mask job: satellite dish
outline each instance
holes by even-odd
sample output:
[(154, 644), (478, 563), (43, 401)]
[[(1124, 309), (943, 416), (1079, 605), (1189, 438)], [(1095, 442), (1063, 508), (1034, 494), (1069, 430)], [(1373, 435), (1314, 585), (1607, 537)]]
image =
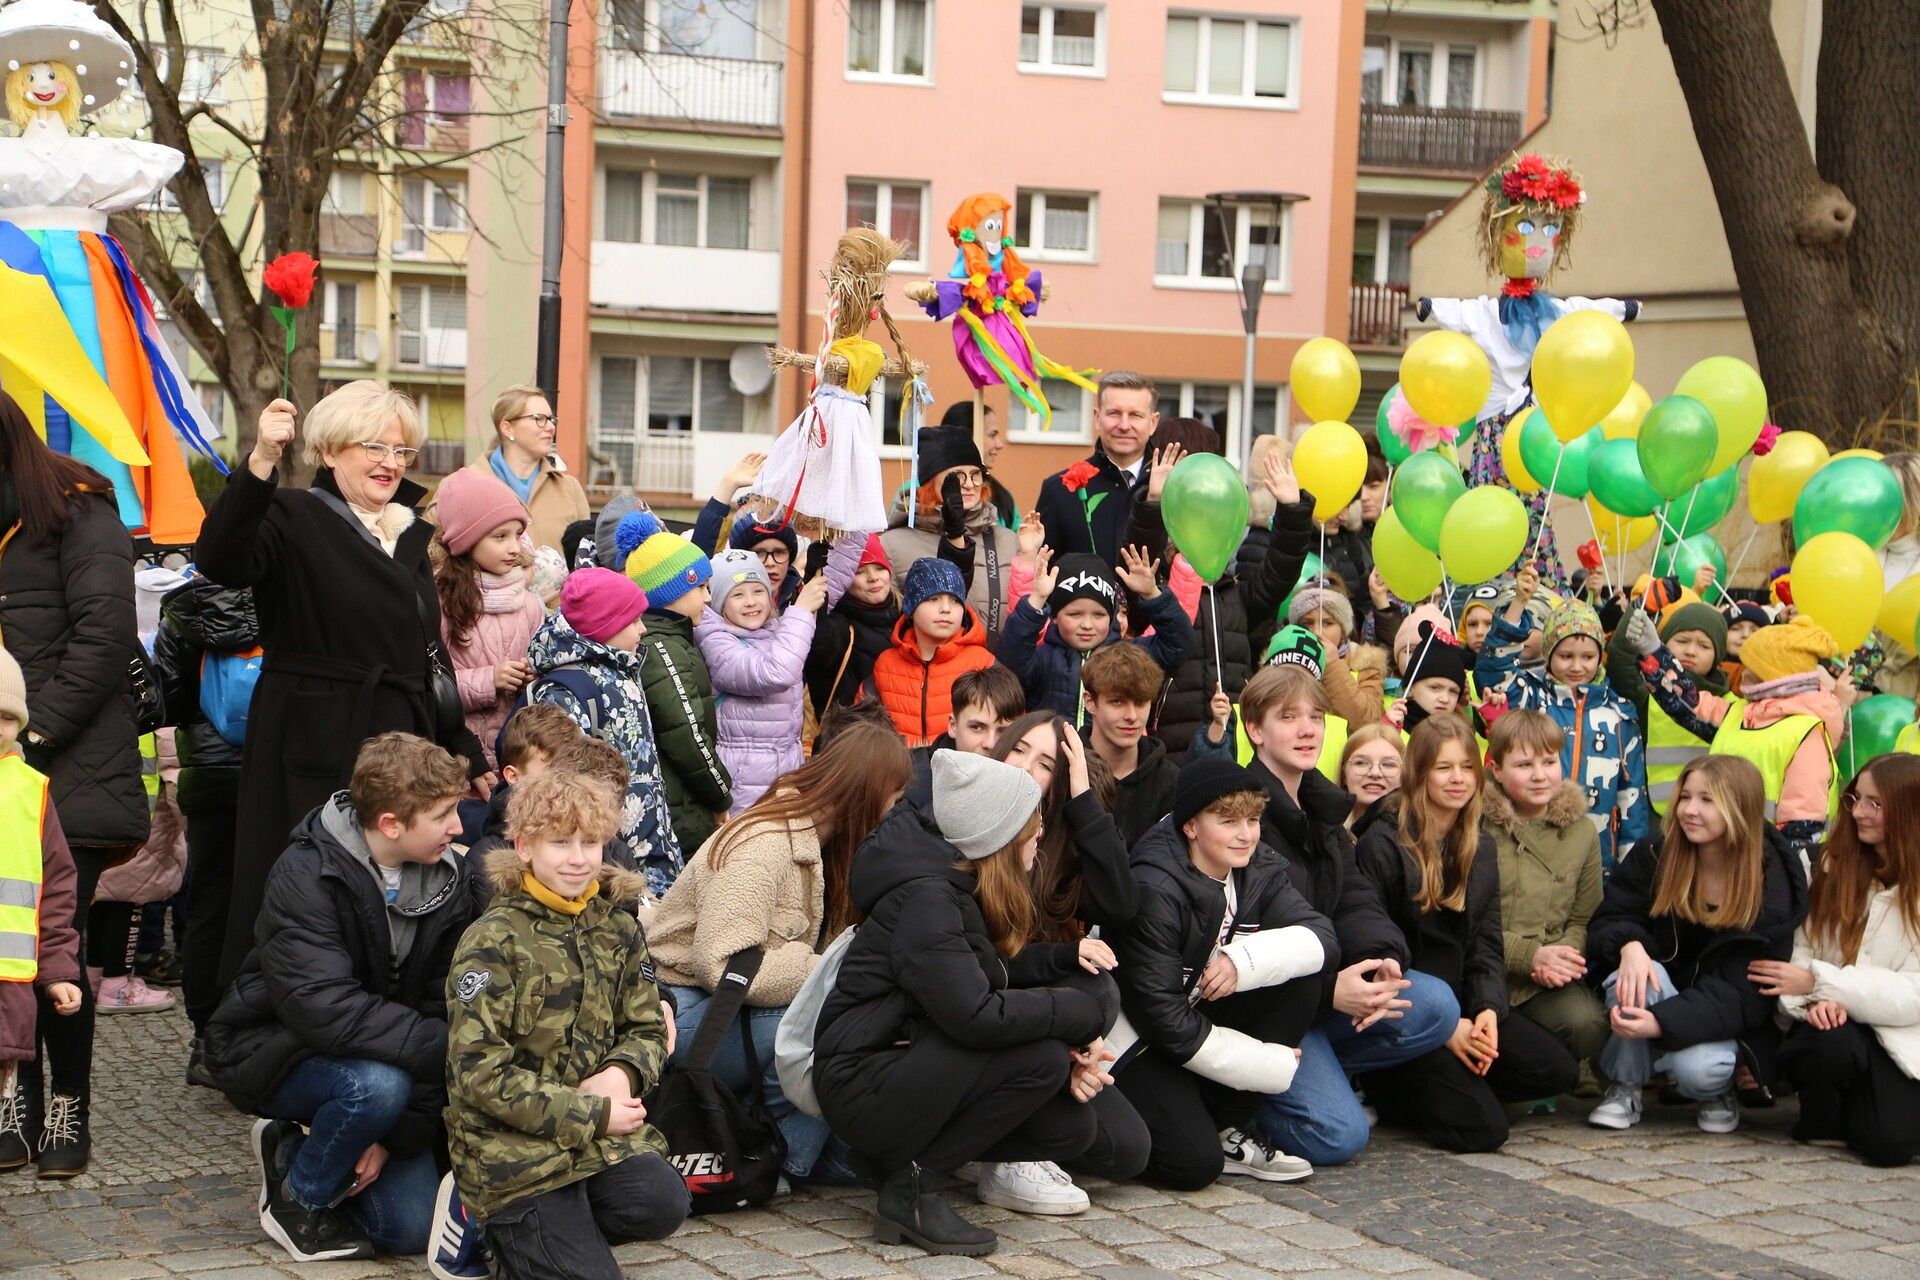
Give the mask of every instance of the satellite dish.
[(729, 377), (733, 390), (746, 397), (758, 396), (772, 384), (773, 372), (764, 347), (752, 344), (742, 344), (734, 348), (729, 358)]
[(356, 353), (361, 363), (375, 364), (379, 362), (382, 346), (381, 338), (377, 330), (370, 327), (358, 331), (356, 341)]

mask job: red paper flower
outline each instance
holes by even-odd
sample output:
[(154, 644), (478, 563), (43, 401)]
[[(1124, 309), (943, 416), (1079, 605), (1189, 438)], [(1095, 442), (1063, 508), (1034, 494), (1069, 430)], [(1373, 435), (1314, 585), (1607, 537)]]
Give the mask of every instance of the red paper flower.
[(1063, 485), (1068, 492), (1080, 492), (1099, 473), (1096, 464), (1083, 460), (1067, 468), (1061, 475)]
[(267, 264), (263, 272), (263, 285), (279, 297), (283, 305), (290, 308), (303, 308), (310, 302), (315, 288), (318, 262), (304, 251), (284, 254)]
[(1519, 298), (1531, 297), (1537, 291), (1538, 281), (1529, 277), (1517, 277), (1508, 279), (1502, 286), (1501, 292), (1508, 297)]
[(1783, 433), (1778, 425), (1769, 422), (1764, 425), (1751, 450), (1756, 457), (1764, 457), (1772, 451), (1779, 437)]
[(1579, 561), (1590, 573), (1601, 569), (1604, 564), (1601, 549), (1597, 541), (1591, 540), (1578, 547), (1577, 554)]

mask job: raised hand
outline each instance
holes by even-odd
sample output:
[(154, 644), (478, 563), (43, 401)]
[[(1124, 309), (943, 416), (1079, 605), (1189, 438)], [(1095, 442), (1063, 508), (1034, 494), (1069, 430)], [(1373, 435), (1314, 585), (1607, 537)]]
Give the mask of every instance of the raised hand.
[(1369, 571), (1367, 586), (1370, 598), (1375, 610), (1386, 610), (1392, 603), (1392, 595), (1378, 569), (1374, 568)]
[(1224, 742), (1234, 709), (1233, 701), (1220, 684), (1216, 683), (1216, 688), (1209, 702), (1209, 717), (1208, 740), (1216, 744)]
[(815, 576), (804, 583), (796, 595), (793, 606), (816, 614), (826, 602), (828, 595), (828, 587), (824, 576)]
[(287, 399), (274, 399), (262, 412), (257, 425), (256, 439), (248, 460), (249, 470), (260, 480), (270, 480), (274, 469), (295, 437), (295, 406)]
[(1030, 604), (1037, 610), (1044, 612), (1047, 608), (1047, 603), (1058, 582), (1060, 571), (1052, 565), (1052, 550), (1043, 546), (1035, 554), (1035, 571), (1028, 598)]
[(1138, 598), (1144, 601), (1156, 598), (1160, 593), (1157, 577), (1159, 561), (1151, 557), (1144, 547), (1128, 546), (1120, 550), (1121, 564), (1118, 571), (1118, 575), (1123, 584)]
[(1277, 503), (1283, 506), (1290, 506), (1300, 501), (1301, 489), (1293, 469), (1289, 451), (1277, 448), (1268, 453), (1264, 464), (1262, 481)]
[(1066, 760), (1068, 766), (1070, 796), (1082, 795), (1091, 790), (1091, 784), (1085, 744), (1077, 733), (1068, 728), (1061, 731), (1059, 752)]
[(715, 497), (723, 503), (730, 503), (737, 492), (756, 480), (767, 460), (767, 453), (755, 451), (747, 453), (733, 463), (723, 475), (714, 493)]
[(1159, 502), (1166, 483), (1173, 469), (1186, 455), (1184, 448), (1177, 444), (1171, 444), (1155, 451), (1150, 463), (1148, 501)]
[(1038, 511), (1029, 511), (1021, 519), (1016, 531), (1019, 554), (1030, 557), (1037, 553), (1045, 543), (1046, 531), (1044, 523)]

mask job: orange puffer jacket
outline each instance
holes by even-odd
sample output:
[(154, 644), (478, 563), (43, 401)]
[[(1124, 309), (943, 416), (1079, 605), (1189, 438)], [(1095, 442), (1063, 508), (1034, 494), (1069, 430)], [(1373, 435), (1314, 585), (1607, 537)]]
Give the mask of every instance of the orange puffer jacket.
[(877, 657), (872, 674), (873, 687), (909, 747), (927, 746), (946, 731), (952, 708), (952, 685), (960, 675), (994, 665), (994, 658), (986, 646), (986, 631), (974, 610), (968, 608), (964, 627), (956, 637), (937, 648), (930, 662), (922, 660), (909, 617), (902, 617), (893, 628), (893, 647)]

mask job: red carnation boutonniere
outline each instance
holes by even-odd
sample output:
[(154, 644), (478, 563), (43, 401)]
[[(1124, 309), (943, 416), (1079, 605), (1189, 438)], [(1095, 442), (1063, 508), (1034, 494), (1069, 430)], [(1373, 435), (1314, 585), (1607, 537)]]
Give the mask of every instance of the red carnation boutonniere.
[(1090, 546), (1095, 545), (1091, 521), (1092, 514), (1109, 494), (1090, 495), (1085, 488), (1099, 473), (1098, 467), (1090, 461), (1083, 460), (1064, 470), (1061, 476), (1063, 488), (1079, 497)]
[(284, 331), (287, 362), (283, 369), (282, 397), (287, 398), (290, 390), (290, 362), (296, 343), (296, 311), (304, 308), (310, 303), (316, 284), (318, 262), (306, 252), (294, 252), (281, 255), (266, 265), (262, 278), (263, 286), (280, 299), (280, 305), (270, 305), (269, 310)]

